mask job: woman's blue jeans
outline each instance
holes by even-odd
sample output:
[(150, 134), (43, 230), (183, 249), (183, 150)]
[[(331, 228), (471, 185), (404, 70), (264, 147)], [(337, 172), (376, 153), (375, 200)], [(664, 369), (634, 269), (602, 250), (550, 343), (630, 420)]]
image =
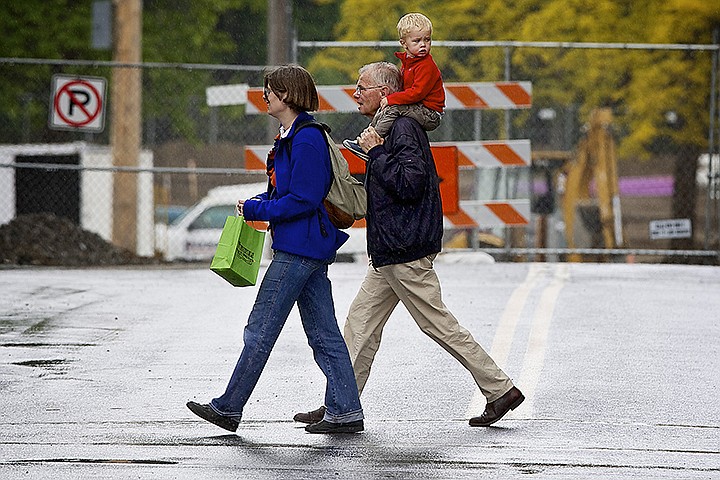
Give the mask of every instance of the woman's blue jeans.
[(244, 407), (256, 385), (269, 357), (271, 351), (288, 317), (293, 305), (297, 303), (303, 326), (315, 360), (327, 379), (325, 397), (326, 414), (325, 420), (341, 423), (364, 419), (357, 388), (347, 347), (338, 327), (335, 314), (330, 281), (327, 275), (328, 262), (276, 251), (261, 283), (256, 300), (244, 330), (244, 346), (224, 394), (212, 400), (210, 405), (219, 414), (240, 420)]

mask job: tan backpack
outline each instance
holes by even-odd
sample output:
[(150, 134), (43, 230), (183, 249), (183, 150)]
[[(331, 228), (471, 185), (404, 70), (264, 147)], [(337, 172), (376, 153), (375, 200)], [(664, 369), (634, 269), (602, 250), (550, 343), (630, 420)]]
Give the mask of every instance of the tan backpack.
[(322, 131), (328, 145), (333, 176), (331, 185), (324, 201), (330, 220), (337, 228), (346, 229), (352, 226), (356, 220), (364, 218), (367, 212), (367, 196), (363, 183), (358, 180), (350, 174), (348, 163), (330, 135), (330, 126), (316, 121), (306, 121), (295, 126), (294, 135), (301, 129), (310, 126), (316, 127)]

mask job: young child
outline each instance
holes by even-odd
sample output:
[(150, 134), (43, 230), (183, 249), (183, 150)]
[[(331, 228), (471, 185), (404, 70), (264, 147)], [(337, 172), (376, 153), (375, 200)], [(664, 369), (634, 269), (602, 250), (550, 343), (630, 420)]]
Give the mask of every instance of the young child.
[[(380, 137), (386, 137), (395, 119), (400, 116), (408, 116), (418, 121), (425, 130), (430, 131), (438, 128), (445, 105), (445, 93), (441, 73), (430, 54), (432, 30), (432, 22), (422, 13), (409, 13), (400, 18), (397, 25), (399, 41), (405, 51), (394, 53), (401, 61), (401, 71), (403, 79), (403, 90), (386, 96), (381, 100), (380, 109), (374, 117), (370, 125), (374, 127)], [(369, 158), (356, 141), (345, 139), (343, 145), (366, 162)]]

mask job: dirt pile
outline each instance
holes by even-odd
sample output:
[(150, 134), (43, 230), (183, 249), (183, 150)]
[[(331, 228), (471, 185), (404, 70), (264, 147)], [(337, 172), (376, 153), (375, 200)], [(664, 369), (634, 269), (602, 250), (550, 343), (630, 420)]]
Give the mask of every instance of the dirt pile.
[(36, 214), (20, 215), (9, 223), (0, 226), (0, 265), (77, 266), (97, 266), (147, 264), (158, 263), (157, 259), (140, 257), (127, 250), (112, 245), (96, 234), (83, 229), (68, 219), (50, 214)]

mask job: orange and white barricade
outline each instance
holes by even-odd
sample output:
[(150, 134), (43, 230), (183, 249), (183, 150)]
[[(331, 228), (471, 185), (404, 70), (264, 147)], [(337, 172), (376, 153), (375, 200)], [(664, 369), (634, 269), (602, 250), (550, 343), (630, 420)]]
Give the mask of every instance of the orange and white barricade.
[(529, 224), (530, 218), (530, 199), (515, 199), (511, 200), (496, 200), (490, 201), (468, 200), (461, 200), (459, 203), (460, 210), (466, 214), (475, 224), (454, 220), (453, 216), (445, 216), (457, 227), (467, 227), (471, 226), (478, 227), (524, 226)]
[[(532, 165), (530, 140), (500, 140), (489, 141), (434, 142), (431, 146), (441, 182), (440, 187), (446, 226), (458, 228), (474, 228), (524, 226), (530, 223), (530, 199), (495, 200), (489, 201), (459, 199), (459, 169), (518, 168)], [(480, 82), (476, 83), (446, 83), (446, 110), (485, 109), (514, 109), (529, 108), (532, 103), (532, 88), (530, 82)], [(263, 89), (240, 84), (207, 88), (207, 101), (210, 106), (246, 104), (246, 114), (257, 114), (266, 112), (266, 105), (262, 98)], [(356, 86), (318, 86), (319, 112), (357, 112), (357, 105), (353, 96)], [(249, 169), (264, 169), (266, 157), (271, 145), (258, 145), (245, 147), (245, 167)], [(365, 173), (365, 163), (340, 145), (340, 150), (348, 161), (351, 173), (361, 175)]]
[(480, 141), (434, 142), (432, 146), (455, 146), (458, 150), (458, 168), (526, 167), (531, 165), (531, 147), (530, 140), (523, 139), (519, 140)]

